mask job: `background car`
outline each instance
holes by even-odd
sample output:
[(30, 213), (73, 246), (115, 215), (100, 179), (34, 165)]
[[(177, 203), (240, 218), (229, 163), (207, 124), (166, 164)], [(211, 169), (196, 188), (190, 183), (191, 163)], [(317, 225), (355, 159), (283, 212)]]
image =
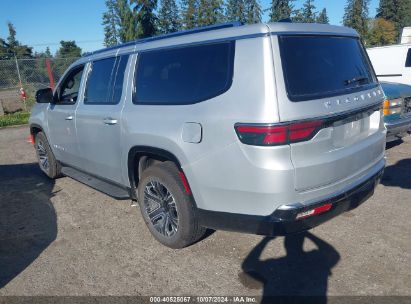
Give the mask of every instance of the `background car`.
[(411, 131), (411, 86), (403, 84), (387, 82), (380, 82), (386, 97), (383, 108), (384, 118), (384, 122), (387, 129), (387, 142), (393, 141), (401, 138), (408, 134), (407, 132)]

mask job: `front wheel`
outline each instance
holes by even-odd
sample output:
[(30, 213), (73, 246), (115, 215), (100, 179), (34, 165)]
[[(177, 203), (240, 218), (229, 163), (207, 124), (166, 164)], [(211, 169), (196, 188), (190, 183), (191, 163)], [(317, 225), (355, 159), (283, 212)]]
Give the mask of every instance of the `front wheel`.
[(196, 215), (196, 210), (192, 196), (187, 194), (180, 178), (178, 168), (171, 162), (165, 162), (149, 167), (143, 172), (138, 189), (138, 199), (141, 211), (146, 224), (153, 236), (161, 243), (171, 248), (182, 248), (191, 245), (202, 237), (205, 233), (206, 229), (198, 225), (198, 219)]
[(54, 179), (60, 176), (60, 172), (61, 168), (59, 163), (55, 158), (53, 153), (50, 147), (47, 139), (43, 132), (38, 132), (35, 137), (35, 145), (36, 153), (40, 169), (50, 178)]

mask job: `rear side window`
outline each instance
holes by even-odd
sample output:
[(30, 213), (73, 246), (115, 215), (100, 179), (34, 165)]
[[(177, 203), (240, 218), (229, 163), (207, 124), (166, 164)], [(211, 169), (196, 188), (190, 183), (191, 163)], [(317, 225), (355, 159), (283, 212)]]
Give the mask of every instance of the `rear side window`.
[(408, 48), (407, 56), (406, 60), (405, 67), (411, 67), (411, 47), (409, 50)]
[(90, 71), (88, 76), (84, 99), (84, 104), (119, 104), (121, 97), (125, 70), (128, 59), (128, 55), (126, 56), (122, 56), (103, 59), (92, 62)]
[(135, 76), (135, 93), (132, 102), (140, 104), (177, 105), (194, 104), (217, 96), (227, 91), (231, 86), (233, 75), (234, 49), (234, 42), (220, 43), (144, 52), (139, 54), (137, 70)]
[(361, 42), (357, 38), (328, 36), (301, 36), (280, 36), (279, 41), (283, 70), (288, 96), (291, 101), (301, 101), (336, 96), (342, 94), (366, 89), (377, 85), (377, 81), (373, 70)]

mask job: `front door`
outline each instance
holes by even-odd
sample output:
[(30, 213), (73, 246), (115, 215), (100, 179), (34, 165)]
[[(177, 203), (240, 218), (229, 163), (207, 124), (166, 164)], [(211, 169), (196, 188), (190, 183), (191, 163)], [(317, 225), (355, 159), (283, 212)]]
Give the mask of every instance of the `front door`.
[(69, 72), (68, 72), (55, 91), (54, 102), (49, 105), (47, 116), (50, 140), (53, 152), (57, 160), (65, 164), (78, 167), (82, 165), (78, 150), (76, 138), (75, 117), (75, 112), (80, 98), (80, 94), (82, 86), (82, 78), (84, 67), (83, 65), (72, 68)]

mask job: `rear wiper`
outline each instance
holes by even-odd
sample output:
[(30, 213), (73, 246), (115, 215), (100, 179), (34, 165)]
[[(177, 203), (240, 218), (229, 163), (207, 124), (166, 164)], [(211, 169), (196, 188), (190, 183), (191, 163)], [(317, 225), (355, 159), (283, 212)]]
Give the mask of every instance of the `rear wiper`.
[(358, 77), (356, 77), (352, 79), (346, 80), (344, 82), (346, 86), (354, 83), (360, 82), (366, 80), (368, 80), (368, 77), (360, 76)]

